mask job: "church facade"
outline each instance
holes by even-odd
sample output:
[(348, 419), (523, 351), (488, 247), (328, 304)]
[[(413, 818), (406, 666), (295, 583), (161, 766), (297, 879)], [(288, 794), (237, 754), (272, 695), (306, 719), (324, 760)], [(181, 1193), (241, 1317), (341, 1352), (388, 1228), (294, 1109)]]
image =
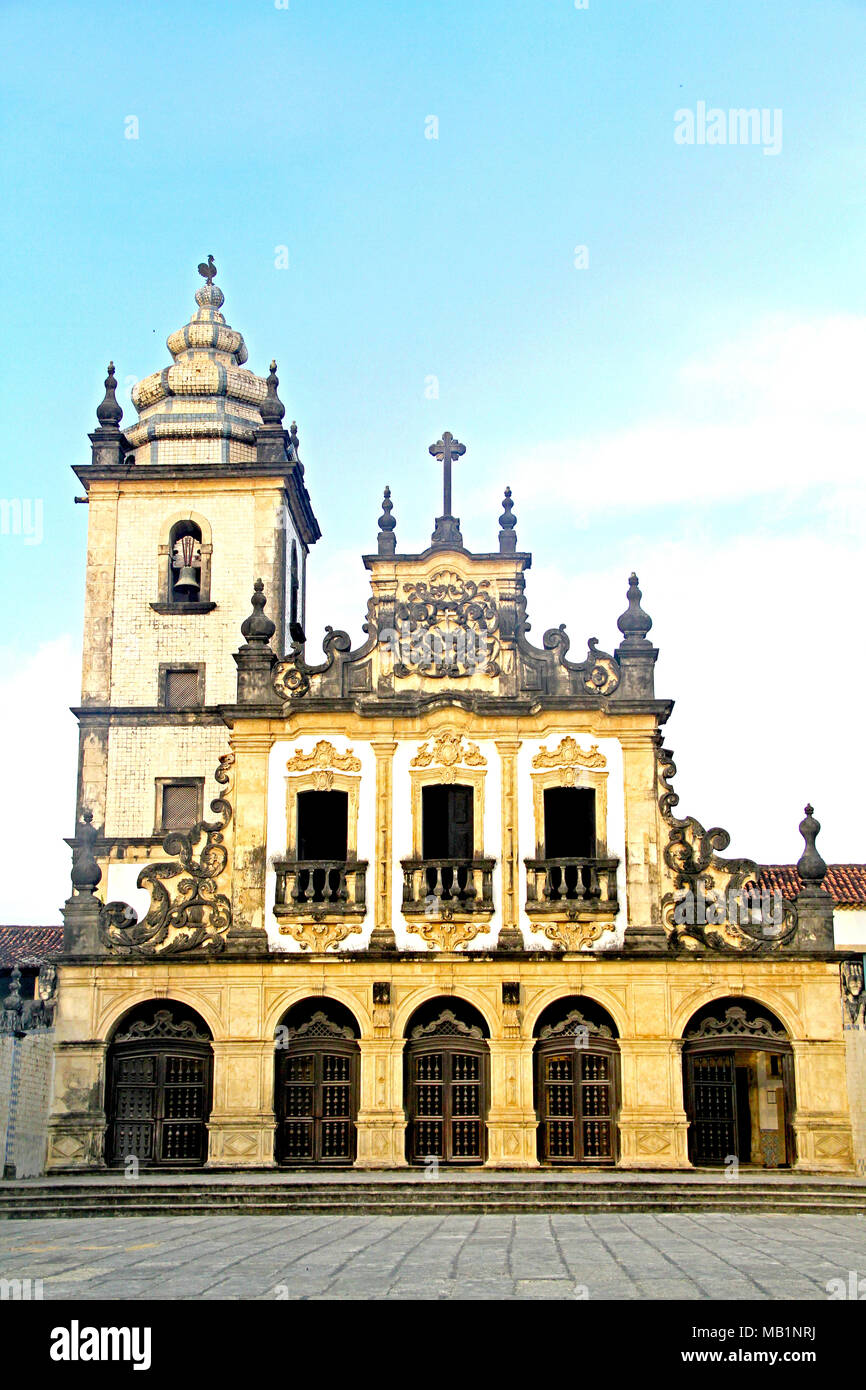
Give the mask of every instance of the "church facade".
[(862, 1008), (862, 959), (837, 950), (814, 817), (807, 806), (796, 888), (786, 897), (748, 860), (725, 859), (727, 832), (678, 813), (674, 763), (662, 735), (673, 704), (654, 691), (655, 650), (636, 575), (628, 579), (616, 650), (573, 652), (564, 625), (531, 639), (525, 588), (532, 557), (520, 549), (510, 489), (490, 549), (469, 550), (451, 506), (451, 469), (466, 447), (446, 432), (429, 450), (444, 471), (443, 505), (428, 544), (404, 549), (387, 487), (374, 543), (363, 557), (368, 583), (362, 642), (329, 628), (318, 659), (304, 634), (309, 555), (319, 535), (293, 425), (286, 430), (275, 363), (266, 379), (247, 370), (244, 338), (226, 323), (211, 261), (189, 322), (167, 339), (173, 363), (133, 388), (137, 422), (124, 430), (111, 366), (88, 463), (75, 469), (90, 509), (77, 821), (59, 977), (49, 1172), (115, 1167), (213, 1168), (430, 1166), (692, 1168), (736, 1165), (846, 1173), (855, 1167), (844, 1009)]

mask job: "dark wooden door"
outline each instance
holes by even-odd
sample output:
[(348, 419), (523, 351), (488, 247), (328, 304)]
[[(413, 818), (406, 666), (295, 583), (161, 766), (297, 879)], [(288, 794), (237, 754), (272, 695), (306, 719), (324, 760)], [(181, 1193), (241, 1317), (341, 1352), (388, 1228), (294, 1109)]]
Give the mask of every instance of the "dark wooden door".
[(207, 1156), (207, 1123), (210, 1107), (211, 1055), (208, 1047), (148, 1046), (136, 1043), (115, 1048), (111, 1060), (111, 1080), (109, 1110), (109, 1162), (120, 1165), (133, 1156), (144, 1166), (187, 1166), (203, 1164)]
[(617, 1110), (616, 1055), (612, 1050), (597, 1051), (561, 1046), (555, 1049), (540, 1048), (538, 1052), (538, 1099), (540, 1130), (540, 1157), (542, 1162), (557, 1164), (591, 1163), (610, 1164), (616, 1160), (616, 1114)]
[(277, 1116), (277, 1161), (288, 1164), (352, 1164), (356, 1153), (356, 1101), (357, 1043), (292, 1049), (278, 1055)]
[(703, 1052), (688, 1054), (686, 1060), (687, 1094), (687, 1109), (692, 1122), (689, 1131), (689, 1146), (691, 1162), (698, 1164), (723, 1164), (731, 1156), (739, 1156), (736, 1093), (736, 1073), (733, 1052)]
[(426, 1043), (422, 1050), (409, 1047), (407, 1059), (408, 1068), (409, 1160), (421, 1164), (433, 1157), (445, 1164), (468, 1164), (483, 1163), (486, 1152), (487, 1062), (486, 1048), (444, 1043), (432, 1048)]
[(473, 787), (455, 784), (430, 786), (422, 788), (422, 858), (435, 860), (471, 860), (474, 855)]

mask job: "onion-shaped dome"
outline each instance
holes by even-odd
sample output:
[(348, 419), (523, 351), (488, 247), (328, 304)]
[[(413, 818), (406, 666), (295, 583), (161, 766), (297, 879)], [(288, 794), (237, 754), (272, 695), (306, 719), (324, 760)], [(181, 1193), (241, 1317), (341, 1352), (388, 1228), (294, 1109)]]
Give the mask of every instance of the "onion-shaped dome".
[(209, 282), (198, 289), (195, 296), (197, 307), (189, 322), (168, 336), (167, 343), (174, 364), (139, 381), (130, 394), (140, 419), (124, 432), (135, 452), (136, 463), (170, 464), (179, 463), (230, 463), (255, 462), (255, 429), (262, 424), (260, 408), (268, 392), (266, 381), (243, 367), (248, 355), (242, 335), (228, 325), (220, 311), (225, 298), (218, 286)]

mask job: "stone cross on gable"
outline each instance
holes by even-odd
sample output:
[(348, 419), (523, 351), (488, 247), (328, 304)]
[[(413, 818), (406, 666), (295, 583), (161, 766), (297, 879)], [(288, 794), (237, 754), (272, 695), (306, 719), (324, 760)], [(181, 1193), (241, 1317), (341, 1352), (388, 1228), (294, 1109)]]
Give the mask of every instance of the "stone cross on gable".
[(429, 453), (443, 464), (443, 517), (451, 517), (452, 497), (452, 477), (451, 470), (452, 460), (461, 457), (466, 451), (466, 446), (455, 439), (450, 432), (446, 431), (436, 443), (429, 446)]

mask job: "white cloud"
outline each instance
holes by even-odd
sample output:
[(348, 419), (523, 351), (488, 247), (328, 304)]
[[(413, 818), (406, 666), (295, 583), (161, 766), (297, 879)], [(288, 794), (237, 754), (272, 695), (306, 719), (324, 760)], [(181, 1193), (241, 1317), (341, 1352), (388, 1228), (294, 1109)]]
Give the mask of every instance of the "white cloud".
[(748, 500), (778, 492), (790, 493), (829, 484), (851, 488), (862, 500), (866, 401), (861, 379), (866, 352), (866, 317), (838, 316), (807, 322), (777, 318), (704, 358), (698, 356), (681, 366), (671, 404), (665, 413), (631, 427), (579, 439), (542, 442), (503, 460), (503, 476), (532, 483), (516, 495), (518, 511), (525, 516), (549, 508), (552, 497), (568, 508), (575, 523), (584, 526), (592, 515), (617, 509), (669, 509), (675, 505)]
[(81, 655), (70, 635), (39, 645), (35, 652), (22, 659), (20, 651), (5, 649), (0, 660), (0, 709), (6, 734), (4, 745), (5, 794), (0, 809), (0, 834), (5, 868), (0, 895), (0, 919), (3, 923), (59, 925), (61, 905), (70, 894), (71, 852), (62, 839), (73, 834), (77, 767), (77, 727), (68, 707), (79, 703)]

